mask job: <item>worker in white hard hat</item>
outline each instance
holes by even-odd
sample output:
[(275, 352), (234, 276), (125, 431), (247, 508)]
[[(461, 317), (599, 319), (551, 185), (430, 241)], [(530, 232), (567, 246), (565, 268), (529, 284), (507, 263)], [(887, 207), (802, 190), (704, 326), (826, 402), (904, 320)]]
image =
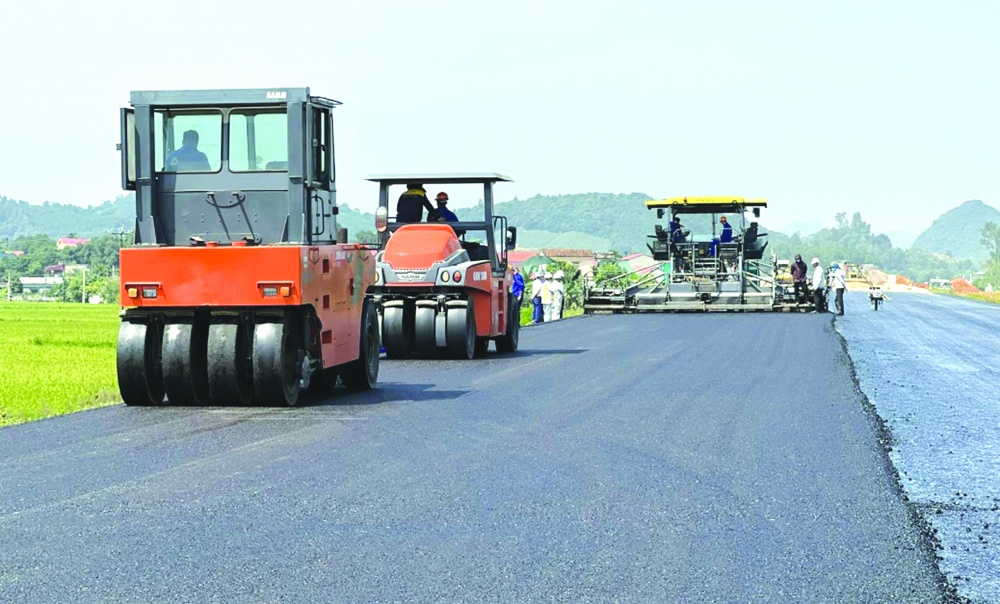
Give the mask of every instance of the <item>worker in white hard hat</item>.
[(833, 288), (835, 292), (835, 302), (837, 315), (844, 316), (844, 294), (846, 287), (846, 275), (843, 267), (839, 263), (834, 263), (833, 278)]
[(530, 276), (531, 280), (531, 297), (533, 306), (532, 319), (532, 324), (538, 324), (544, 322), (544, 316), (541, 296), (543, 287), (543, 282), (538, 272), (533, 272)]
[(564, 282), (563, 284), (564, 274), (563, 270), (557, 270), (553, 275), (553, 279), (550, 285), (551, 305), (550, 303), (551, 315), (551, 319), (546, 319), (554, 321), (561, 319), (565, 295)]
[(541, 299), (543, 310), (544, 321), (547, 322), (552, 321), (552, 280), (553, 276), (551, 272), (547, 271), (543, 274)]
[(818, 258), (813, 258), (811, 264), (813, 268), (813, 272), (811, 282), (811, 286), (814, 298), (814, 310), (811, 312), (818, 312), (825, 311), (824, 294), (824, 272), (822, 267)]

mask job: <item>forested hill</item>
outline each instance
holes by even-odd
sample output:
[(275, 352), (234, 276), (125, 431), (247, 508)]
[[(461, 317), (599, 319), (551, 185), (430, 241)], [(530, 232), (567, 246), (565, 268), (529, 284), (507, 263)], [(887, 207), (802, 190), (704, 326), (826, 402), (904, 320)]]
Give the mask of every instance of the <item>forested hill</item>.
[[(652, 198), (642, 193), (617, 194), (599, 193), (582, 193), (552, 196), (537, 195), (523, 200), (517, 199), (497, 204), (495, 211), (507, 217), (510, 225), (516, 226), (519, 230), (542, 231), (555, 234), (573, 232), (607, 240), (610, 248), (619, 251), (646, 251), (647, 234), (651, 234), (656, 218), (655, 214), (645, 208), (644, 202)], [(566, 242), (562, 247), (576, 247)]]
[(128, 194), (92, 207), (85, 207), (47, 202), (40, 205), (34, 205), (0, 196), (0, 239), (13, 239), (20, 236), (44, 234), (54, 238), (63, 237), (71, 234), (81, 237), (93, 237), (106, 234), (111, 230), (121, 227), (131, 229), (134, 223), (134, 197)]
[[(19, 237), (43, 234), (53, 238), (70, 236), (87, 237), (97, 237), (119, 228), (132, 229), (134, 225), (135, 202), (133, 194), (127, 194), (95, 206), (87, 207), (47, 202), (40, 205), (34, 205), (0, 196), (0, 239), (12, 240)], [(350, 233), (354, 234), (363, 230), (374, 231), (374, 215), (353, 210), (345, 204), (339, 206), (338, 224), (349, 228)]]
[(977, 262), (986, 261), (989, 257), (989, 251), (981, 242), (981, 231), (984, 224), (989, 221), (1000, 223), (1000, 211), (978, 200), (970, 200), (955, 208), (944, 213), (913, 242), (912, 248), (938, 253), (961, 259), (971, 259)]

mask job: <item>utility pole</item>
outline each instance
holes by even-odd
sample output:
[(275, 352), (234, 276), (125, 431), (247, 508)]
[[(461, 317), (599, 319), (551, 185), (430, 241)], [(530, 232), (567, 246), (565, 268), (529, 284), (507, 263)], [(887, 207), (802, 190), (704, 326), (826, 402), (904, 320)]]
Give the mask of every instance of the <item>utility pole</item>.
[(81, 303), (86, 304), (86, 274), (87, 270), (85, 265), (83, 271), (82, 289), (81, 294)]
[(12, 299), (11, 290), (11, 276), (9, 271), (8, 270), (7, 279), (7, 300), (9, 303)]

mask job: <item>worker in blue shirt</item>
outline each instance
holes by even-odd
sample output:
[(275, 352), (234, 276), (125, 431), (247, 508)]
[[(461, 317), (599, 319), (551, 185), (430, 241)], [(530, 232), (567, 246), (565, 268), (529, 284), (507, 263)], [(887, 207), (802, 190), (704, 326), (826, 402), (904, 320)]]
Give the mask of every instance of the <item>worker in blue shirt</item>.
[(455, 214), (446, 207), (449, 200), (449, 197), (447, 193), (442, 191), (438, 193), (436, 197), (437, 209), (439, 213), (441, 221), (446, 222), (458, 222), (458, 216)]
[(514, 298), (514, 303), (517, 310), (519, 311), (523, 300), (523, 296), (525, 289), (525, 281), (518, 268), (516, 265), (513, 269), (513, 280), (511, 288), (511, 293)]
[(193, 129), (183, 132), (181, 147), (169, 153), (165, 160), (165, 170), (172, 172), (211, 171), (211, 167), (206, 155), (197, 149), (199, 141), (199, 133)]
[(722, 230), (720, 240), (721, 243), (729, 243), (733, 241), (733, 231), (732, 227), (728, 222), (726, 216), (721, 216), (719, 220)]

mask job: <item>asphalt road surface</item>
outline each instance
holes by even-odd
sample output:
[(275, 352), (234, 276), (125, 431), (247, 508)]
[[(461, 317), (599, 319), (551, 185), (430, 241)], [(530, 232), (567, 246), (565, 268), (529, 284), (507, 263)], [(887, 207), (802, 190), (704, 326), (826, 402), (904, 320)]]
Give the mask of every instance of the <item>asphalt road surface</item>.
[(524, 329), (519, 353), (470, 362), (434, 361), (383, 362), (379, 390), (357, 396), (340, 391), (298, 409), (109, 408), (0, 430), (0, 601), (7, 602), (881, 602), (942, 602), (951, 598), (917, 514), (904, 502), (875, 421), (853, 381), (851, 367), (829, 315), (752, 314), (593, 316)]
[(898, 293), (877, 313), (867, 307), (866, 297), (858, 296), (847, 299), (849, 314), (835, 323), (846, 340), (862, 388), (891, 432), (893, 441), (892, 462), (898, 470), (907, 496), (932, 526), (939, 540), (940, 567), (961, 594), (977, 602), (1000, 602), (1000, 426), (1000, 331), (1000, 306), (943, 296)]

